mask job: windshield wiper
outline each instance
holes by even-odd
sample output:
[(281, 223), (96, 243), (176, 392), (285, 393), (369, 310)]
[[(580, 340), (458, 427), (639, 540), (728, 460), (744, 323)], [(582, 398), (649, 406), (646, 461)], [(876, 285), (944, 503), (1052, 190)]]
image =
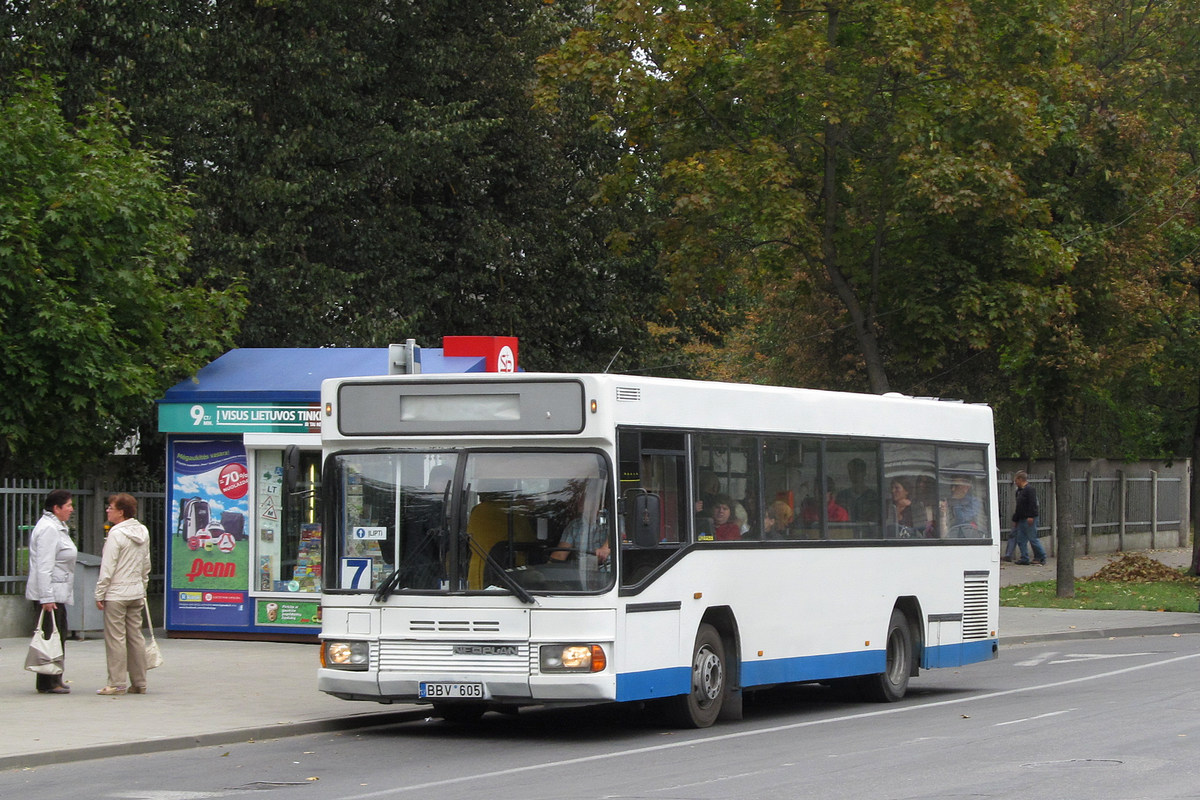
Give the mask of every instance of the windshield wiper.
[(399, 583), (402, 575), (405, 569), (405, 565), (400, 565), (392, 572), (388, 576), (380, 585), (373, 597), (374, 602), (382, 602), (386, 601)]
[[(383, 602), (387, 600), (404, 578), (413, 576), (417, 568), (410, 562), (400, 563), (380, 585), (373, 597), (375, 602)], [(441, 537), (446, 531), (442, 528), (429, 528), (415, 550), (415, 552), (422, 552), (427, 545)]]
[[(469, 533), (463, 532), (463, 536), (467, 541), (470, 548), (483, 559), (486, 565), (492, 568), (492, 572), (496, 574), (503, 584), (525, 603), (534, 605), (538, 604), (531, 593), (511, 576), (504, 567), (489, 554)], [(486, 568), (484, 574), (488, 574)]]

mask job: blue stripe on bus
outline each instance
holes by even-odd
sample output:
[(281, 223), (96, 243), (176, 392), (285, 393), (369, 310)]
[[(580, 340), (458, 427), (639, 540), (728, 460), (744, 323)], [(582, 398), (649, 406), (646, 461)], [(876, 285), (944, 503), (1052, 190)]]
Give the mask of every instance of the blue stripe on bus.
[(965, 643), (925, 647), (921, 667), (928, 669), (946, 667), (958, 667), (966, 664), (990, 660), (997, 658), (997, 641), (993, 639), (966, 641)]
[(617, 675), (617, 701), (621, 702), (665, 697), (689, 693), (691, 688), (691, 670), (685, 666), (631, 673), (621, 673)]
[(881, 672), (886, 667), (886, 656), (883, 650), (833, 654), (747, 662), (742, 663), (742, 687), (782, 683), (820, 680)]
[[(882, 649), (855, 653), (846, 653), (746, 662), (742, 663), (741, 685), (746, 688), (774, 684), (823, 680), (882, 672), (886, 665), (886, 654)], [(633, 673), (622, 673), (617, 676), (617, 700), (622, 702), (657, 698), (685, 694), (690, 691), (690, 670), (684, 666)], [(929, 668), (957, 666), (996, 658), (995, 640), (989, 639), (958, 644), (926, 647), (922, 667)]]

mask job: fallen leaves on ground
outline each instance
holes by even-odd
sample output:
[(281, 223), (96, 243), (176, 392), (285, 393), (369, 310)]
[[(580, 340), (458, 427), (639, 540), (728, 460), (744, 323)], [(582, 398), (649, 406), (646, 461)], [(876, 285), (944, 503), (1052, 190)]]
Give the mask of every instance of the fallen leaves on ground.
[(1185, 571), (1173, 568), (1143, 554), (1130, 552), (1122, 554), (1092, 575), (1081, 579), (1111, 582), (1148, 582), (1171, 581), (1195, 581), (1194, 577), (1187, 575)]

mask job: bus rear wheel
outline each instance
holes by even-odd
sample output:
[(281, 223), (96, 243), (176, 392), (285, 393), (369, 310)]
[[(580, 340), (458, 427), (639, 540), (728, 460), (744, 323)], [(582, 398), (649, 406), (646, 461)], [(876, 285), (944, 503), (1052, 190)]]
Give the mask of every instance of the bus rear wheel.
[(726, 692), (727, 671), (724, 644), (717, 630), (709, 624), (701, 624), (698, 630), (693, 651), (691, 677), (691, 691), (687, 694), (665, 699), (668, 720), (681, 727), (703, 728), (711, 726), (719, 716)]
[(885, 671), (874, 675), (864, 676), (860, 685), (862, 693), (867, 699), (877, 702), (894, 702), (903, 698), (906, 693), (914, 657), (914, 645), (912, 632), (905, 614), (899, 609), (894, 609), (890, 617), (886, 642), (886, 660)]

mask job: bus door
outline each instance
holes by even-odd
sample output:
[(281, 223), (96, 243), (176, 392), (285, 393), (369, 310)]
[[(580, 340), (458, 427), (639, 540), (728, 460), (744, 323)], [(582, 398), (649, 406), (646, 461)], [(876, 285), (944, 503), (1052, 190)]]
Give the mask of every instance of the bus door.
[(687, 692), (691, 673), (678, 667), (687, 659), (671, 644), (680, 642), (681, 603), (666, 585), (668, 580), (661, 581), (671, 557), (689, 542), (689, 504), (686, 439), (683, 433), (623, 429), (619, 436), (618, 457), (620, 471), (621, 593), (628, 596), (624, 616), (624, 631), (619, 659), (618, 700), (648, 699)]

